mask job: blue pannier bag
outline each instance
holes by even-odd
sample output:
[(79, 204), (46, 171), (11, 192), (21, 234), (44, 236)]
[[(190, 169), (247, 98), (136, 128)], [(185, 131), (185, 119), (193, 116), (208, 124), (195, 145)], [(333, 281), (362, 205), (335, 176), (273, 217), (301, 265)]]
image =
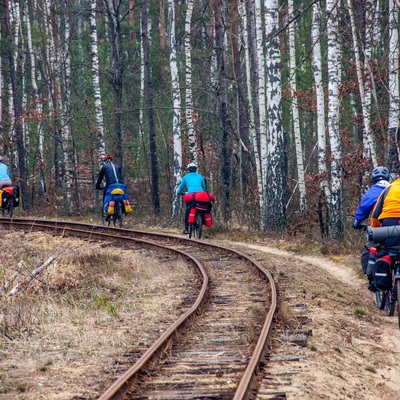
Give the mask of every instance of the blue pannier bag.
[(125, 201), (129, 201), (129, 197), (127, 192), (127, 188), (125, 184), (117, 183), (110, 185), (107, 190), (106, 194), (104, 198), (104, 202), (103, 211), (105, 215), (110, 215), (114, 214), (114, 205), (116, 201), (120, 201), (123, 206), (122, 211), (126, 214), (125, 207)]

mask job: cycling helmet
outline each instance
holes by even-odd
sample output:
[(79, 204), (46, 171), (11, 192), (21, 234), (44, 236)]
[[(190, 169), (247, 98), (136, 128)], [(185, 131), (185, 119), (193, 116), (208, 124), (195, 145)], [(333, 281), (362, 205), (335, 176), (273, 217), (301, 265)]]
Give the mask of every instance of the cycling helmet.
[(377, 183), (378, 181), (383, 180), (389, 181), (390, 177), (390, 173), (388, 169), (385, 167), (379, 166), (374, 168), (371, 175), (372, 181), (373, 183)]
[(194, 163), (189, 163), (187, 167), (187, 169), (191, 172), (195, 172), (197, 169), (197, 165)]
[(107, 154), (106, 154), (103, 159), (104, 159), (105, 162), (110, 161), (108, 160), (112, 161), (113, 159), (113, 157), (111, 155)]

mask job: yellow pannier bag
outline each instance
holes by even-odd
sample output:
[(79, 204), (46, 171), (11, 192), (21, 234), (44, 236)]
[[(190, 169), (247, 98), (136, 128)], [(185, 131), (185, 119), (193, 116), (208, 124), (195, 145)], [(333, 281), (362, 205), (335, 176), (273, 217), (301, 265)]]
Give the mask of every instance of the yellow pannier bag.
[(132, 212), (132, 208), (128, 200), (124, 200), (125, 212), (127, 214), (131, 212)]
[(3, 190), (0, 189), (0, 207), (2, 207), (2, 199), (3, 201), (2, 196)]
[(108, 215), (113, 215), (114, 213), (115, 202), (114, 201), (110, 201), (108, 205), (108, 209), (107, 211)]
[(122, 189), (118, 188), (114, 189), (111, 193), (113, 195), (124, 195), (125, 193)]

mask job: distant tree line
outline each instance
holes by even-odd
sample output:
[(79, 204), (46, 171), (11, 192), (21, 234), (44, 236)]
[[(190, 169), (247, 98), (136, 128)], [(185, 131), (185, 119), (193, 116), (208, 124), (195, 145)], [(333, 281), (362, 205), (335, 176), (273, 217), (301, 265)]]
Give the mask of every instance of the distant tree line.
[(25, 211), (35, 210), (45, 197), (66, 215), (74, 215), (92, 211), (95, 204), (94, 182), (105, 153), (111, 153), (123, 169), (126, 181), (134, 196), (141, 196), (140, 207), (179, 219), (181, 199), (174, 194), (189, 162), (196, 162), (218, 200), (215, 211), (224, 223), (272, 232), (310, 231), (315, 226), (323, 236), (340, 239), (344, 238), (347, 215), (353, 212), (369, 180), (369, 173), (373, 166), (384, 164), (396, 175), (399, 171), (399, 0), (309, 0), (141, 0), (4, 0), (1, 5), (0, 116), (0, 151), (11, 166), (14, 183), (20, 184)]

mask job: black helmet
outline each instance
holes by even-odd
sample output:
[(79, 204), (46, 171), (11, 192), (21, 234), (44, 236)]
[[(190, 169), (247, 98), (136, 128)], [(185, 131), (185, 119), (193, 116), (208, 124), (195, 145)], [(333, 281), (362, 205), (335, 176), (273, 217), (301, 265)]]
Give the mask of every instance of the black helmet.
[(388, 169), (385, 167), (379, 166), (374, 168), (371, 175), (372, 181), (373, 183), (377, 183), (378, 181), (383, 180), (389, 181), (390, 177), (390, 173)]
[(197, 169), (197, 165), (194, 163), (189, 163), (187, 167), (188, 171), (193, 172), (195, 172)]

